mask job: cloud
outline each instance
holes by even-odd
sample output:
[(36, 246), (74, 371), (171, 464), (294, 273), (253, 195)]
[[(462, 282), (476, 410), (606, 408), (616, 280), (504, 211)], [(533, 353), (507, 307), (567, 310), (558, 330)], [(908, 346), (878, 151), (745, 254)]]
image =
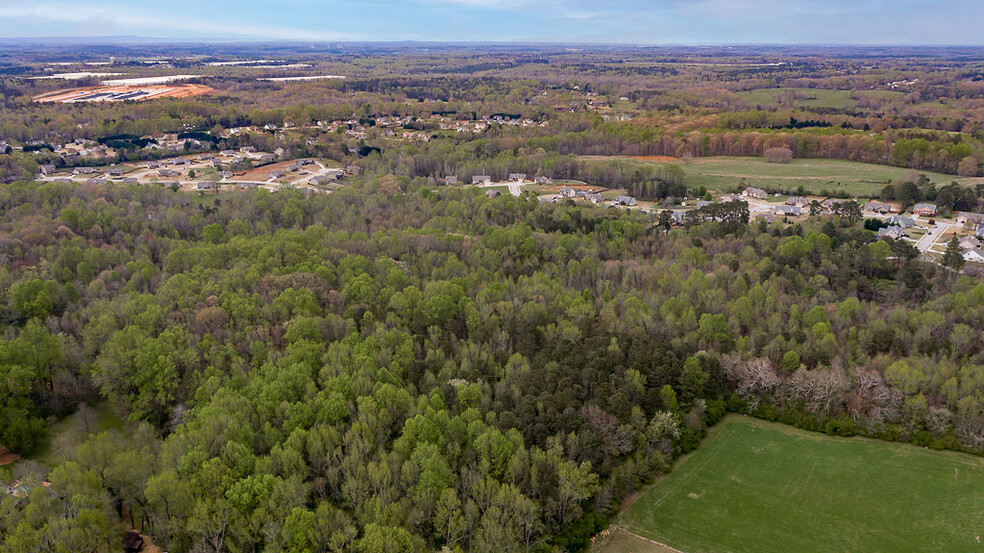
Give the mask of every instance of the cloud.
[(357, 3), (340, 0), (174, 0), (157, 3), (137, 3), (120, 0), (35, 0), (9, 6), (13, 0), (0, 0), (0, 35), (43, 36), (130, 34), (141, 36), (234, 39), (338, 41), (342, 40), (535, 41), (655, 44), (811, 43), (846, 44), (981, 44), (979, 23), (984, 17), (984, 2), (977, 0), (364, 0)]
[(130, 34), (142, 34), (150, 36), (171, 36), (194, 33), (204, 37), (224, 36), (242, 38), (280, 40), (357, 40), (366, 38), (358, 34), (328, 32), (319, 30), (252, 23), (241, 23), (224, 16), (221, 25), (204, 18), (173, 14), (156, 14), (124, 6), (96, 5), (92, 2), (48, 2), (34, 5), (0, 6), (0, 21), (7, 20), (6, 24), (0, 22), (0, 31), (14, 27), (14, 19), (33, 20), (36, 26), (38, 20), (54, 23), (70, 24), (77, 29), (98, 29), (104, 34), (115, 32)]

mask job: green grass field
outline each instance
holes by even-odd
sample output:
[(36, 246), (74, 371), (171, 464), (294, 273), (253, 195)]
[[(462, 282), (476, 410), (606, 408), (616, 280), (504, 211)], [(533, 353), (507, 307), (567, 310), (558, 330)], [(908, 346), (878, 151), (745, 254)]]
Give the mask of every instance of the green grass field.
[(962, 454), (921, 449), (911, 445), (858, 438), (837, 438), (745, 417), (729, 416), (713, 429), (699, 449), (679, 462), (675, 470), (650, 488), (624, 511), (619, 523), (632, 532), (689, 553), (756, 552), (899, 552), (984, 551), (984, 459)]
[[(857, 101), (851, 98), (851, 90), (835, 90), (800, 88), (767, 88), (738, 92), (737, 94), (753, 106), (769, 107), (773, 105), (775, 97), (780, 94), (791, 92), (795, 94), (797, 98), (795, 105), (800, 107), (813, 108), (825, 108), (846, 109), (857, 106)], [(900, 92), (888, 90), (867, 90), (859, 92), (862, 96), (870, 98), (895, 98), (903, 96)]]
[[(877, 196), (880, 190), (891, 181), (900, 180), (906, 176), (910, 169), (898, 167), (827, 159), (795, 159), (789, 164), (768, 163), (763, 158), (749, 157), (708, 157), (694, 159), (689, 162), (679, 162), (685, 173), (685, 184), (690, 188), (702, 186), (711, 190), (729, 191), (738, 189), (740, 180), (744, 179), (745, 185), (771, 190), (787, 190), (794, 193), (802, 185), (806, 194), (821, 195), (824, 190), (833, 194), (842, 192), (850, 196), (870, 197)], [(920, 171), (940, 186), (955, 181), (965, 185), (982, 180), (964, 178), (926, 171)], [(661, 164), (662, 162), (623, 158), (635, 163), (648, 163)], [(601, 160), (606, 158), (589, 157), (588, 160)]]
[(89, 433), (97, 433), (113, 429), (126, 433), (132, 430), (132, 424), (124, 420), (105, 402), (92, 407), (91, 414), (88, 420), (83, 420), (79, 412), (74, 413), (52, 425), (50, 429), (49, 440), (30, 458), (52, 467), (60, 462), (64, 452), (84, 441)]

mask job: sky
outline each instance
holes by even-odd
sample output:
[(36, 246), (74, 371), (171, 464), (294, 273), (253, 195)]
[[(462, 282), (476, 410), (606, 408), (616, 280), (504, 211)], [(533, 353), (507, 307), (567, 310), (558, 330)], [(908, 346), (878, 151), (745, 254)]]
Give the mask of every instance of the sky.
[(132, 36), (189, 40), (285, 40), (318, 42), (353, 41), (551, 42), (621, 44), (771, 44), (984, 45), (984, 0), (347, 0), (169, 0), (154, 2), (111, 0), (0, 0), (0, 38)]

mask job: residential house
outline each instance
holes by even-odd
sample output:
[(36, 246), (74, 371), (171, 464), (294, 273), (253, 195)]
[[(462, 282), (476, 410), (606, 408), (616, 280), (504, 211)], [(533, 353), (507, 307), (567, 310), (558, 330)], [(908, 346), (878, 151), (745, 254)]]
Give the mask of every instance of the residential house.
[(199, 181), (194, 188), (197, 191), (210, 191), (219, 189), (217, 183), (209, 181)]
[(272, 154), (267, 153), (260, 155), (257, 159), (258, 163), (263, 164), (267, 164), (275, 162), (277, 157)]
[(888, 214), (891, 210), (891, 206), (885, 203), (874, 201), (870, 201), (864, 204), (863, 209), (865, 211), (882, 214)]
[(956, 219), (957, 224), (965, 224), (976, 225), (980, 223), (984, 222), (984, 214), (979, 213), (967, 212), (958, 212)]
[(346, 175), (353, 176), (358, 176), (361, 172), (361, 167), (356, 165), (349, 165), (345, 167), (344, 172)]
[(90, 174), (98, 172), (97, 168), (87, 167), (76, 167), (72, 170), (73, 175), (79, 175)]
[(551, 185), (554, 183), (553, 182), (552, 178), (544, 176), (539, 176), (535, 178), (535, 183), (541, 185)]
[(257, 184), (253, 182), (242, 182), (238, 183), (238, 185), (239, 190), (253, 189), (257, 187)]
[(568, 198), (574, 198), (577, 194), (576, 190), (571, 187), (567, 186), (563, 186), (558, 193), (561, 197)]
[(975, 234), (978, 238), (984, 239), (984, 222), (983, 222), (979, 223), (976, 227)]
[(158, 175), (162, 177), (176, 177), (182, 174), (180, 172), (172, 169), (162, 169), (158, 171)]
[(240, 148), (240, 152), (243, 153), (256, 153), (256, 148), (252, 146), (246, 146)]
[(137, 179), (133, 177), (126, 177), (121, 180), (125, 184), (137, 184), (139, 183), (138, 179)]
[(935, 204), (927, 203), (922, 203), (914, 205), (913, 212), (917, 215), (929, 217), (935, 216), (937, 212), (937, 207)]
[(90, 185), (102, 185), (106, 184), (106, 180), (97, 178), (98, 179), (89, 179), (85, 181), (85, 184)]
[(821, 203), (822, 207), (826, 210), (831, 211), (839, 204), (846, 200), (828, 198)]
[(601, 194), (596, 192), (586, 192), (583, 196), (585, 200), (592, 201), (590, 202), (597, 203), (603, 201), (603, 198)]
[(50, 175), (56, 172), (56, 167), (52, 164), (42, 164), (39, 168), (40, 174), (45, 175)]
[(107, 170), (106, 173), (111, 176), (122, 176), (124, 173), (123, 169), (115, 167), (114, 167)]
[(697, 200), (696, 205), (697, 208), (699, 208), (714, 204), (714, 202), (713, 201), (703, 200)]
[(219, 154), (225, 157), (234, 157), (237, 153), (233, 150), (222, 150)]
[(147, 168), (150, 169), (158, 169), (161, 167), (161, 163), (157, 161), (152, 161), (147, 163)]
[(964, 236), (959, 240), (959, 244), (961, 248), (967, 250), (979, 248), (981, 245), (981, 240), (974, 236)]
[(226, 170), (227, 171), (222, 171), (220, 174), (221, 178), (226, 179), (226, 180), (232, 178), (234, 174), (230, 171)]
[(802, 212), (802, 208), (798, 206), (788, 205), (780, 205), (782, 206), (777, 206), (774, 210), (775, 215), (780, 216), (799, 216)]
[(913, 218), (906, 217), (899, 215), (895, 215), (887, 218), (885, 221), (890, 226), (898, 226), (904, 229), (913, 227), (915, 223)]
[(491, 176), (487, 175), (474, 175), (472, 178), (472, 185), (486, 185), (491, 184), (492, 180)]
[(879, 239), (888, 238), (897, 240), (902, 239), (905, 235), (904, 231), (902, 227), (896, 226), (889, 226), (878, 230), (877, 236)]
[(457, 185), (458, 181), (458, 177), (455, 175), (449, 175), (445, 177), (445, 185), (448, 186), (452, 186)]
[(511, 182), (522, 182), (526, 180), (526, 173), (512, 173), (508, 175), (508, 180)]
[(284, 171), (280, 170), (276, 170), (267, 174), (267, 178), (270, 179), (278, 179), (282, 178), (285, 175)]
[(809, 207), (810, 202), (807, 198), (797, 196), (793, 196), (788, 198), (785, 203), (787, 205), (794, 206), (798, 206), (802, 208)]
[(630, 196), (624, 195), (620, 195), (615, 198), (612, 205), (615, 206), (633, 206), (637, 204), (636, 198)]
[(764, 220), (768, 224), (773, 224), (776, 220), (775, 215), (766, 213), (756, 214), (755, 219), (758, 220)]
[(741, 192), (742, 196), (765, 200), (768, 196), (768, 192), (758, 188), (748, 187)]
[(984, 251), (980, 248), (975, 248), (963, 253), (963, 258), (967, 261), (977, 263), (984, 263)]

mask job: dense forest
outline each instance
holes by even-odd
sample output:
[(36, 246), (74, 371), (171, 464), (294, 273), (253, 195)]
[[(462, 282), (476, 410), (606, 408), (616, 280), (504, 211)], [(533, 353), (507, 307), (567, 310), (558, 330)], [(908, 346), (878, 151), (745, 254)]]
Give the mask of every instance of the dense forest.
[(512, 551), (581, 550), (628, 494), (664, 471), (727, 411), (747, 413), (833, 434), (859, 434), (957, 450), (984, 452), (984, 360), (980, 351), (984, 283), (917, 259), (911, 245), (877, 240), (854, 219), (827, 215), (783, 228), (749, 221), (747, 211), (688, 218), (686, 227), (667, 229), (654, 216), (573, 204), (541, 204), (534, 196), (489, 198), (474, 189), (435, 188), (423, 180), (391, 175), (320, 197), (285, 191), (198, 197), (154, 187), (20, 182), (0, 189), (0, 387), (0, 443), (26, 455), (43, 448), (51, 420), (106, 404), (131, 421), (122, 429), (85, 433), (59, 445), (54, 469), (24, 461), (15, 475), (35, 484), (26, 496), (0, 499), (0, 551), (116, 551), (124, 527), (138, 528), (169, 551)]

